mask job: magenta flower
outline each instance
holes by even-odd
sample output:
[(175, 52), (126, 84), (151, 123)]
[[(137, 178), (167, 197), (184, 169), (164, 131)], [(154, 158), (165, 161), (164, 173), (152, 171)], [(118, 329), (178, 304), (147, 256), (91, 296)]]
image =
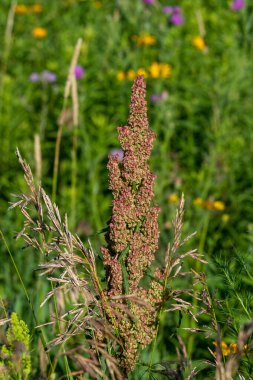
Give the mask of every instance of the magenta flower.
[(163, 12), (167, 14), (172, 14), (174, 9), (174, 7), (172, 6), (167, 6), (163, 7)]
[(46, 70), (42, 72), (41, 77), (43, 81), (50, 83), (52, 83), (56, 81), (56, 74), (52, 72)]
[(38, 82), (40, 79), (40, 74), (39, 74), (35, 72), (34, 72), (30, 74), (29, 79), (31, 82)]
[(184, 23), (184, 19), (181, 14), (174, 13), (171, 17), (170, 20), (173, 25), (180, 25)]
[(179, 6), (166, 6), (164, 7), (163, 8), (163, 12), (167, 14), (181, 14), (181, 7)]
[(245, 1), (243, 0), (234, 0), (232, 4), (231, 5), (231, 9), (235, 11), (238, 11), (242, 9), (245, 5)]
[(85, 72), (84, 68), (82, 66), (78, 65), (77, 65), (74, 70), (74, 73), (77, 80), (81, 79), (84, 76)]
[(124, 151), (122, 149), (114, 148), (116, 149), (112, 149), (109, 154), (111, 156), (117, 157), (119, 162), (122, 162), (124, 157)]
[(143, 3), (147, 5), (151, 5), (154, 4), (155, 0), (143, 0)]
[(174, 25), (179, 25), (183, 24), (184, 20), (182, 15), (181, 14), (181, 7), (179, 6), (166, 6), (163, 8), (163, 12), (172, 16), (169, 18), (169, 22), (173, 24)]

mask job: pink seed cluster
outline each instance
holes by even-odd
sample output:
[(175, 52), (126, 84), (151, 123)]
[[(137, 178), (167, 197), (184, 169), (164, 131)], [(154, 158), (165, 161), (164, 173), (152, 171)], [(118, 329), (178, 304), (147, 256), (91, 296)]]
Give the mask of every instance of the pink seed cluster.
[[(110, 155), (108, 164), (109, 174), (109, 186), (113, 193), (112, 214), (108, 224), (108, 231), (106, 235), (107, 247), (102, 247), (102, 253), (107, 270), (108, 296), (119, 296), (115, 309), (117, 312), (114, 318), (122, 343), (122, 350), (119, 356), (119, 363), (126, 376), (135, 366), (138, 357), (139, 347), (143, 348), (153, 340), (156, 328), (156, 321), (163, 294), (162, 278), (163, 274), (156, 270), (154, 274), (155, 279), (149, 284), (148, 288), (140, 287), (139, 284), (144, 275), (145, 271), (153, 261), (159, 238), (158, 221), (159, 207), (153, 205), (152, 201), (154, 194), (153, 189), (155, 176), (150, 170), (147, 162), (150, 156), (155, 137), (155, 133), (149, 129), (147, 116), (146, 87), (143, 76), (138, 76), (133, 83), (128, 125), (118, 128), (119, 141), (124, 152), (123, 156), (115, 155)], [(121, 299), (120, 295), (134, 295), (139, 302)]]
[(116, 295), (124, 293), (122, 285), (122, 277), (120, 260), (122, 253), (127, 251), (124, 261), (128, 276), (129, 288), (129, 293), (133, 293), (137, 287), (146, 270), (154, 259), (154, 254), (158, 247), (159, 232), (157, 218), (158, 220), (159, 207), (151, 205), (154, 194), (153, 188), (155, 176), (150, 170), (147, 161), (150, 156), (155, 137), (155, 133), (149, 129), (147, 116), (146, 87), (143, 76), (138, 76), (135, 80), (132, 89), (129, 118), (126, 126), (118, 127), (119, 140), (125, 156), (121, 161), (117, 155), (110, 155), (108, 164), (109, 174), (109, 186), (113, 193), (112, 214), (109, 224), (109, 231), (106, 237), (109, 246), (102, 248), (105, 263), (108, 269), (109, 277), (109, 294)]

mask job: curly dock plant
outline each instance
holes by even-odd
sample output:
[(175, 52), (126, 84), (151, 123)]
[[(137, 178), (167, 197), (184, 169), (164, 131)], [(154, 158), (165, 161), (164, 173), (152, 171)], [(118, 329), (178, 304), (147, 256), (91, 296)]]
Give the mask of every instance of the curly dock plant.
[(113, 194), (112, 216), (109, 222), (109, 231), (107, 235), (108, 247), (102, 249), (105, 263), (109, 268), (109, 293), (114, 295), (134, 293), (137, 289), (144, 272), (154, 259), (154, 254), (158, 247), (159, 232), (157, 219), (160, 208), (151, 204), (154, 195), (153, 188), (155, 176), (150, 170), (147, 163), (155, 137), (155, 133), (149, 129), (147, 117), (147, 108), (145, 98), (145, 80), (140, 76), (135, 81), (133, 85), (128, 126), (118, 127), (119, 139), (125, 155), (121, 163), (118, 155), (110, 155), (108, 167), (110, 173), (109, 184)]
[(117, 156), (110, 156), (108, 165), (109, 173), (109, 185), (113, 195), (112, 213), (105, 236), (107, 245), (101, 248), (107, 279), (106, 285), (102, 286), (96, 267), (96, 256), (91, 247), (86, 248), (77, 235), (73, 235), (69, 230), (67, 216), (62, 218), (58, 208), (50, 199), (41, 186), (35, 184), (30, 167), (17, 151), (18, 158), (25, 173), (25, 177), (29, 190), (28, 194), (18, 195), (18, 201), (11, 206), (18, 207), (25, 218), (24, 229), (17, 235), (23, 237), (27, 245), (44, 255), (44, 261), (38, 266), (50, 282), (52, 286), (41, 306), (53, 297), (56, 307), (58, 299), (62, 300), (62, 293), (65, 298), (65, 310), (60, 301), (51, 322), (58, 327), (58, 333), (50, 345), (58, 345), (77, 335), (84, 337), (83, 344), (65, 353), (78, 362), (78, 366), (85, 373), (89, 373), (91, 377), (98, 380), (103, 372), (103, 379), (109, 379), (101, 367), (103, 362), (107, 368), (106, 373), (113, 379), (124, 379), (134, 369), (139, 355), (139, 351), (152, 342), (158, 332), (160, 312), (164, 311), (166, 301), (170, 300), (170, 311), (190, 309), (192, 305), (182, 298), (194, 294), (193, 290), (176, 289), (172, 281), (179, 276), (189, 275), (188, 271), (181, 272), (182, 262), (187, 256), (200, 260), (194, 249), (182, 254), (179, 249), (188, 239), (181, 240), (184, 201), (182, 197), (174, 224), (174, 240), (167, 250), (165, 257), (165, 267), (161, 270), (157, 268), (149, 281), (142, 281), (155, 258), (159, 236), (158, 221), (159, 207), (153, 204), (155, 174), (151, 173), (147, 162), (149, 158), (155, 137), (155, 133), (149, 129), (147, 115), (144, 77), (138, 76), (133, 84), (128, 125), (118, 128), (119, 138), (124, 154), (123, 161)]
[(107, 267), (108, 291), (108, 296), (134, 295), (139, 299), (144, 300), (146, 305), (135, 302), (127, 301), (131, 312), (134, 318), (124, 318), (118, 321), (119, 325), (120, 335), (124, 342), (121, 363), (126, 372), (133, 369), (137, 358), (137, 351), (139, 346), (143, 347), (151, 342), (154, 336), (157, 313), (162, 297), (163, 288), (158, 281), (152, 281), (149, 289), (138, 286), (144, 275), (145, 270), (149, 268), (155, 257), (155, 253), (158, 247), (158, 240), (159, 236), (158, 221), (159, 207), (151, 204), (154, 194), (153, 188), (155, 176), (150, 170), (147, 162), (149, 158), (155, 137), (155, 133), (149, 129), (145, 96), (145, 83), (143, 77), (139, 75), (133, 84), (128, 125), (118, 128), (119, 140), (125, 155), (121, 163), (119, 156), (111, 155), (108, 162), (109, 176), (109, 185), (113, 195), (112, 215), (108, 223), (109, 230), (106, 235), (107, 247), (102, 248), (104, 262)]

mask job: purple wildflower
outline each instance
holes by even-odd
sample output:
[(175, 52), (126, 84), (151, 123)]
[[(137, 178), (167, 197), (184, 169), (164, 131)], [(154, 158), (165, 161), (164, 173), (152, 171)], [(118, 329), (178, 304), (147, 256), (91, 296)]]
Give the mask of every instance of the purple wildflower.
[(150, 100), (153, 104), (154, 103), (158, 101), (161, 101), (167, 98), (169, 94), (168, 93), (167, 91), (164, 91), (159, 94), (152, 94), (150, 98)]
[(183, 24), (184, 20), (182, 15), (181, 14), (181, 7), (179, 6), (166, 6), (163, 8), (163, 12), (167, 14), (170, 14), (171, 16), (169, 19), (170, 22), (175, 25), (179, 25)]
[(56, 74), (52, 72), (46, 70), (42, 72), (41, 76), (42, 78), (45, 82), (52, 83), (56, 81)]
[(36, 82), (40, 80), (40, 74), (39, 74), (35, 72), (34, 72), (30, 74), (29, 79), (31, 82)]
[(81, 79), (84, 76), (85, 72), (84, 68), (82, 66), (78, 65), (77, 65), (74, 70), (74, 73), (77, 80)]
[(174, 7), (172, 6), (167, 6), (163, 7), (163, 12), (167, 14), (172, 14), (174, 9)]
[(235, 11), (238, 11), (242, 9), (245, 5), (245, 4), (244, 0), (234, 0), (231, 6), (231, 9)]
[(164, 7), (163, 8), (163, 12), (167, 14), (181, 14), (181, 7), (179, 6), (166, 6)]
[(118, 158), (119, 162), (122, 162), (124, 157), (124, 151), (121, 149), (116, 148), (111, 150), (109, 155), (113, 156)]
[(154, 4), (155, 0), (143, 0), (143, 3), (147, 5), (151, 5)]
[(178, 14), (176, 13), (172, 15), (170, 19), (171, 23), (174, 25), (180, 25), (184, 23), (184, 20), (181, 14)]
[(150, 101), (153, 103), (157, 102), (159, 100), (159, 96), (156, 94), (152, 94), (150, 97)]

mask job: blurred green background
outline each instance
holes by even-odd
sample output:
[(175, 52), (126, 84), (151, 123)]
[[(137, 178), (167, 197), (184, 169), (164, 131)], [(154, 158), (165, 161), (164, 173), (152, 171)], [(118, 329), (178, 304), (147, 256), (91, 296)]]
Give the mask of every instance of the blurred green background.
[[(161, 206), (160, 223), (160, 262), (171, 235), (172, 223), (179, 197), (183, 191), (186, 198), (185, 234), (198, 231), (191, 246), (197, 247), (210, 263), (205, 269), (211, 291), (218, 289), (220, 297), (226, 299), (227, 293), (223, 280), (218, 276), (216, 259), (232, 271), (236, 271), (238, 257), (245, 257), (248, 266), (252, 265), (253, 196), (253, 3), (246, 0), (240, 9), (233, 9), (233, 2), (225, 0), (95, 0), (27, 1), (15, 3), (8, 0), (1, 0), (0, 11), (1, 44), (0, 63), (0, 131), (1, 135), (0, 162), (1, 173), (0, 186), (0, 211), (1, 229), (28, 291), (40, 322), (48, 321), (48, 308), (39, 309), (39, 305), (46, 293), (47, 285), (35, 272), (39, 257), (30, 250), (22, 250), (22, 242), (13, 240), (14, 234), (22, 228), (23, 217), (15, 211), (8, 211), (9, 202), (15, 200), (11, 194), (26, 190), (23, 175), (14, 153), (17, 146), (50, 196), (53, 191), (53, 181), (55, 146), (61, 115), (63, 119), (59, 169), (55, 200), (63, 213), (69, 214), (71, 231), (77, 231), (85, 242), (89, 236), (96, 251), (103, 242), (103, 235), (94, 235), (105, 226), (110, 214), (111, 195), (107, 187), (107, 159), (112, 150), (120, 148), (117, 137), (117, 127), (127, 122), (132, 81), (137, 74), (143, 73), (147, 82), (147, 97), (150, 126), (157, 135), (150, 163), (157, 176), (156, 187), (156, 202)], [(28, 305), (5, 244), (1, 238), (0, 296), (10, 311), (14, 310), (33, 327), (32, 318), (27, 311)], [(67, 102), (63, 116), (64, 89), (72, 56), (78, 37), (83, 39), (76, 72), (78, 90), (79, 126), (73, 126), (71, 98)], [(161, 357), (170, 355), (171, 325), (170, 317), (162, 320)], [(200, 339), (198, 352), (193, 352), (197, 359), (210, 356), (207, 346), (212, 347), (212, 339), (207, 342)], [(233, 336), (243, 315), (236, 316), (228, 333)], [(252, 285), (251, 278), (245, 286), (246, 293)], [(236, 301), (230, 300), (230, 307), (238, 308)], [(226, 326), (221, 313), (218, 320)], [(251, 311), (251, 299), (248, 304)]]

